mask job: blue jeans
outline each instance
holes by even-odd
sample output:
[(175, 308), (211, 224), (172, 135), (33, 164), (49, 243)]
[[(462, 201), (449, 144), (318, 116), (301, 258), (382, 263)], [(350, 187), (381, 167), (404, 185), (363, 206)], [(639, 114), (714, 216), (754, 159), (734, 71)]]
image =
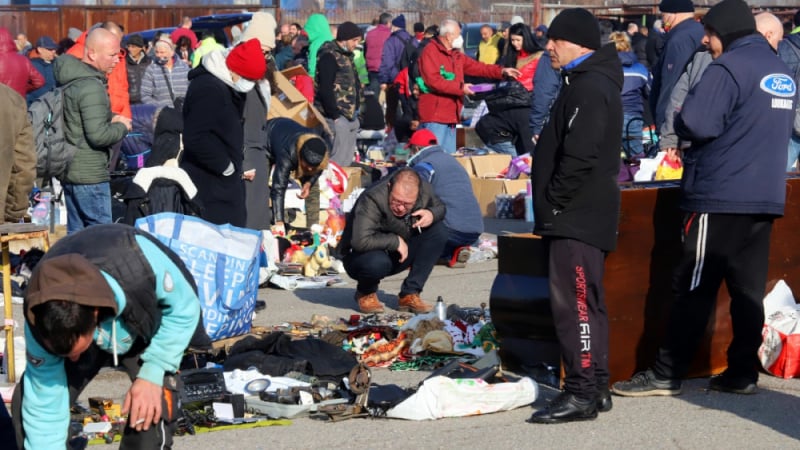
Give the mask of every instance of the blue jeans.
[(455, 125), (446, 124), (431, 122), (423, 122), (425, 123), (420, 123), (419, 128), (429, 130), (436, 136), (439, 146), (443, 148), (447, 153), (452, 154), (456, 152), (456, 136)]
[(504, 154), (508, 154), (513, 157), (517, 157), (517, 150), (514, 144), (510, 141), (505, 141), (492, 144), (485, 144), (486, 147), (493, 151), (497, 153)]
[(453, 257), (453, 255), (458, 248), (466, 246), (471, 246), (476, 243), (481, 233), (467, 233), (454, 230), (448, 228), (448, 238), (443, 252), (441, 258), (449, 260)]
[(789, 144), (788, 153), (788, 159), (786, 172), (790, 172), (795, 171), (794, 168), (795, 163), (800, 155), (800, 137), (796, 136), (792, 134)]
[(110, 186), (109, 181), (95, 184), (63, 184), (67, 213), (67, 233), (71, 234), (92, 225), (112, 223), (111, 200)]
[(626, 156), (629, 158), (637, 156), (640, 157), (644, 151), (643, 142), (643, 132), (644, 122), (642, 118), (638, 116), (624, 115), (622, 134), (622, 143)]

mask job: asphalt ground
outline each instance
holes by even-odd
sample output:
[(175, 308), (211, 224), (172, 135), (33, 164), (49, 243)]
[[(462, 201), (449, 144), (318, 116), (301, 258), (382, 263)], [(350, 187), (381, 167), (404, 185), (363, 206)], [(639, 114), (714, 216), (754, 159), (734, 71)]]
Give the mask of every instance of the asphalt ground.
[[(238, 430), (229, 430), (175, 437), (175, 449), (238, 449), (397, 448), (587, 448), (616, 449), (654, 448), (673, 449), (779, 449), (800, 448), (800, 380), (784, 380), (762, 373), (757, 394), (746, 396), (708, 391), (708, 378), (686, 380), (681, 396), (631, 399), (614, 397), (614, 408), (593, 421), (553, 425), (536, 425), (525, 423), (530, 414), (544, 405), (558, 393), (544, 386), (533, 406), (487, 415), (419, 422), (389, 419), (358, 418), (337, 422), (308, 417), (293, 419), (290, 425)], [(353, 298), (355, 282), (348, 279), (347, 284), (321, 289), (288, 291), (272, 288), (261, 289), (259, 295), (269, 306), (254, 319), (254, 325), (269, 327), (290, 321), (308, 321), (314, 313), (336, 318), (357, 314)], [(458, 269), (436, 266), (427, 284), (422, 297), (432, 302), (439, 294), (449, 303), (475, 307), (489, 300), (491, 286), (497, 271), (497, 260), (490, 260)], [(89, 384), (79, 400), (86, 404), (89, 397), (98, 396), (122, 399), (129, 385), (126, 375), (116, 371), (105, 371)], [(387, 369), (373, 369), (373, 383), (415, 387), (429, 372), (394, 372)], [(403, 278), (402, 274), (384, 280), (378, 295), (391, 310), (397, 306), (396, 296)], [(523, 221), (487, 220), (487, 231), (498, 233), (505, 231), (525, 231), (528, 227)], [(21, 320), (21, 305), (14, 305), (16, 317)], [(102, 445), (110, 449), (118, 448), (118, 444)]]

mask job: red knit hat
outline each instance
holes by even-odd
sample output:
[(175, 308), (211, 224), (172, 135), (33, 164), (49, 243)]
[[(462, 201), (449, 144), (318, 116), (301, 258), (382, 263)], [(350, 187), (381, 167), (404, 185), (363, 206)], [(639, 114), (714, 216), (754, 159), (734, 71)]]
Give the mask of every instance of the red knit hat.
[(266, 71), (266, 61), (258, 39), (254, 38), (238, 45), (231, 50), (226, 59), (226, 66), (232, 71), (244, 78), (251, 80), (257, 80), (262, 79)]

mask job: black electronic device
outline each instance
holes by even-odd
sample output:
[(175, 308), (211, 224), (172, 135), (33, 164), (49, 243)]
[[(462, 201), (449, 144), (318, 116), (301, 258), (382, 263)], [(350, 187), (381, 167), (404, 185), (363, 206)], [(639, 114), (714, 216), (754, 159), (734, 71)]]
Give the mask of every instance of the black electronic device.
[(181, 371), (180, 375), (183, 385), (183, 387), (180, 393), (181, 402), (185, 404), (189, 403), (208, 402), (222, 399), (226, 392), (225, 382), (222, 368), (201, 368)]

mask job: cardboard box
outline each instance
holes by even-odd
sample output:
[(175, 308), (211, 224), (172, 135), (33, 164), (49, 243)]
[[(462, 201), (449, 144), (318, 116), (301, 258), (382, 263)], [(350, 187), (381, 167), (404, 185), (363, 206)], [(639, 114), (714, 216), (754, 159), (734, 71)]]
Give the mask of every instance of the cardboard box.
[(347, 183), (347, 187), (340, 196), (341, 200), (347, 199), (354, 190), (362, 187), (362, 181), (361, 177), (362, 169), (359, 167), (343, 167), (344, 171), (347, 173), (348, 177)]
[(470, 178), (474, 178), (475, 176), (471, 160), (469, 156), (456, 156), (455, 158), (458, 163), (463, 167)]
[(470, 157), (473, 168), (473, 173), (476, 178), (495, 178), (510, 165), (512, 157), (507, 154), (488, 154), (486, 155), (479, 155)]
[(294, 76), (307, 73), (302, 66), (296, 66), (274, 74), (275, 85), (272, 86), (273, 92), (270, 103), (267, 119), (282, 117), (290, 118), (304, 126), (311, 128), (321, 125), (330, 133), (326, 120), (321, 114), (294, 86), (289, 79)]
[(496, 213), (495, 202), (495, 197), (500, 194), (514, 195), (526, 189), (527, 180), (489, 179), (471, 178), (473, 192), (480, 206), (481, 212), (484, 217), (495, 217)]

